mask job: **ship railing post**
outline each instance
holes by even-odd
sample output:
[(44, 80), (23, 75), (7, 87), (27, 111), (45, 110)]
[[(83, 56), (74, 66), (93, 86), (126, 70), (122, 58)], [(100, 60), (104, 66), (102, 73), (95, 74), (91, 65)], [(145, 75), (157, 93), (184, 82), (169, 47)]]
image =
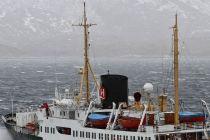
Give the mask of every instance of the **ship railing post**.
[(84, 127), (86, 124), (87, 119), (90, 111), (94, 102), (92, 100), (90, 103), (87, 111), (86, 114), (83, 124)]
[(118, 118), (119, 113), (120, 115), (121, 108), (123, 105), (123, 103), (121, 103), (118, 108), (117, 112), (116, 112), (114, 121), (111, 127), (111, 130), (113, 130), (115, 126), (116, 122)]
[(107, 125), (106, 129), (110, 129), (111, 125), (111, 123), (114, 113), (116, 106), (117, 105), (113, 102), (112, 112), (111, 112), (108, 123), (107, 124)]
[(142, 115), (141, 118), (140, 124), (139, 124), (137, 132), (143, 131), (142, 130), (142, 126), (145, 116), (146, 118), (147, 105), (146, 104), (142, 104), (144, 105), (144, 110)]

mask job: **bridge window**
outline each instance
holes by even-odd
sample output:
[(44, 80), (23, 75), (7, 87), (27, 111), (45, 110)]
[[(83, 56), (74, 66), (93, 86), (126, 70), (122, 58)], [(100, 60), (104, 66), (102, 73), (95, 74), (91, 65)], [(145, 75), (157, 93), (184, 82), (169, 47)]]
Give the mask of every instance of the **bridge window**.
[(63, 127), (59, 127), (57, 126), (56, 128), (59, 133), (62, 134), (67, 135), (71, 135), (71, 128)]

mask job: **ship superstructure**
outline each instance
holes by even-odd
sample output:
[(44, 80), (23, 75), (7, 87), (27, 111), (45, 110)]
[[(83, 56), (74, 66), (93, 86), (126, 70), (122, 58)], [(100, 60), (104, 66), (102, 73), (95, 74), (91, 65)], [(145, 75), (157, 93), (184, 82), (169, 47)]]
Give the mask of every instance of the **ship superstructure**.
[[(5, 126), (11, 131), (15, 138), (26, 139), (55, 140), (88, 140), (149, 140), (199, 140), (208, 139), (208, 133), (210, 130), (209, 121), (208, 123), (209, 110), (205, 101), (201, 100), (202, 105), (200, 112), (188, 112), (180, 111), (179, 106), (179, 72), (178, 21), (177, 14), (175, 17), (175, 24), (173, 28), (174, 46), (174, 98), (169, 104), (166, 93), (159, 96), (156, 103), (151, 100), (150, 95), (153, 91), (153, 85), (149, 83), (145, 84), (142, 91), (134, 92), (133, 101), (128, 101), (128, 79), (126, 76), (108, 73), (100, 76), (101, 81), (100, 86), (95, 77), (90, 64), (88, 54), (89, 45), (88, 38), (89, 33), (88, 28), (94, 24), (88, 24), (86, 14), (86, 6), (84, 1), (83, 21), (82, 23), (74, 26), (82, 26), (84, 30), (84, 65), (81, 71), (82, 74), (79, 94), (70, 92), (69, 90), (65, 90), (65, 98), (62, 98), (56, 87), (55, 94), (55, 98), (52, 103), (43, 103), (40, 107), (35, 110), (20, 111), (15, 113), (9, 114), (2, 116)], [(93, 75), (94, 82), (97, 88), (98, 93), (98, 97), (92, 97), (90, 92), (89, 73)], [(142, 92), (146, 95), (145, 101), (142, 101)], [(167, 107), (171, 105), (171, 108)]]

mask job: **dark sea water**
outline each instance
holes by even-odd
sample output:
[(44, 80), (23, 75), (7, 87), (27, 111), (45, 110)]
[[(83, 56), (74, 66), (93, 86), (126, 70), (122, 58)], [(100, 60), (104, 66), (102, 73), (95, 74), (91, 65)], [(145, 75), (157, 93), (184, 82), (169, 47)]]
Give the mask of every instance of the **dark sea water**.
[[(24, 107), (29, 107), (34, 108), (46, 101), (50, 102), (54, 96), (55, 80), (57, 76), (57, 84), (60, 91), (64, 91), (65, 88), (70, 88), (72, 91), (75, 87), (79, 87), (80, 76), (77, 74), (78, 68), (82, 63), (77, 60), (71, 58), (57, 59), (55, 64), (54, 59), (46, 59), (0, 59), (0, 114), (5, 114), (11, 112), (11, 97), (14, 97), (14, 109)], [(141, 57), (131, 58), (126, 57), (118, 59), (100, 59), (92, 61), (93, 69), (98, 75), (107, 73), (108, 69), (111, 74), (122, 74), (128, 76), (129, 80), (129, 93), (131, 94), (135, 91), (140, 90), (147, 81), (154, 85), (154, 91), (153, 96), (157, 96), (162, 91), (162, 87), (167, 87), (169, 96), (172, 97), (172, 78), (171, 63), (160, 58), (139, 58)], [(201, 110), (200, 99), (205, 99), (210, 104), (210, 58), (194, 58), (192, 59), (186, 60), (181, 63), (180, 86), (180, 95), (185, 103), (185, 110)], [(12, 140), (10, 136), (2, 124), (0, 126), (0, 140)]]

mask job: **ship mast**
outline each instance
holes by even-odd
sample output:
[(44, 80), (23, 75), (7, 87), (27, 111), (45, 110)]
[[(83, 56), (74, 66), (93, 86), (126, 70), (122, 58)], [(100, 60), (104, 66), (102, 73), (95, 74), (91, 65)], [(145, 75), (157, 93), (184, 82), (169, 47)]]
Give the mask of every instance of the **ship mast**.
[(89, 45), (90, 47), (89, 40), (89, 33), (88, 29), (91, 25), (92, 26), (97, 24), (90, 24), (87, 22), (86, 9), (86, 5), (85, 0), (84, 0), (83, 15), (83, 22), (79, 24), (75, 25), (72, 26), (79, 26), (83, 27), (84, 35), (84, 64), (82, 74), (80, 89), (80, 95), (82, 95), (83, 85), (83, 81), (85, 84), (86, 98), (86, 102), (89, 103), (90, 101), (90, 90), (89, 73), (89, 69), (92, 74), (95, 82), (98, 88), (98, 85), (95, 78), (94, 73), (92, 71), (89, 61)]
[(173, 28), (174, 50), (174, 90), (175, 106), (175, 111), (174, 109), (175, 114), (174, 119), (174, 123), (175, 127), (178, 127), (179, 123), (179, 50), (178, 46), (179, 48), (178, 40), (179, 42), (178, 37), (178, 22), (177, 13), (175, 16), (175, 24)]

